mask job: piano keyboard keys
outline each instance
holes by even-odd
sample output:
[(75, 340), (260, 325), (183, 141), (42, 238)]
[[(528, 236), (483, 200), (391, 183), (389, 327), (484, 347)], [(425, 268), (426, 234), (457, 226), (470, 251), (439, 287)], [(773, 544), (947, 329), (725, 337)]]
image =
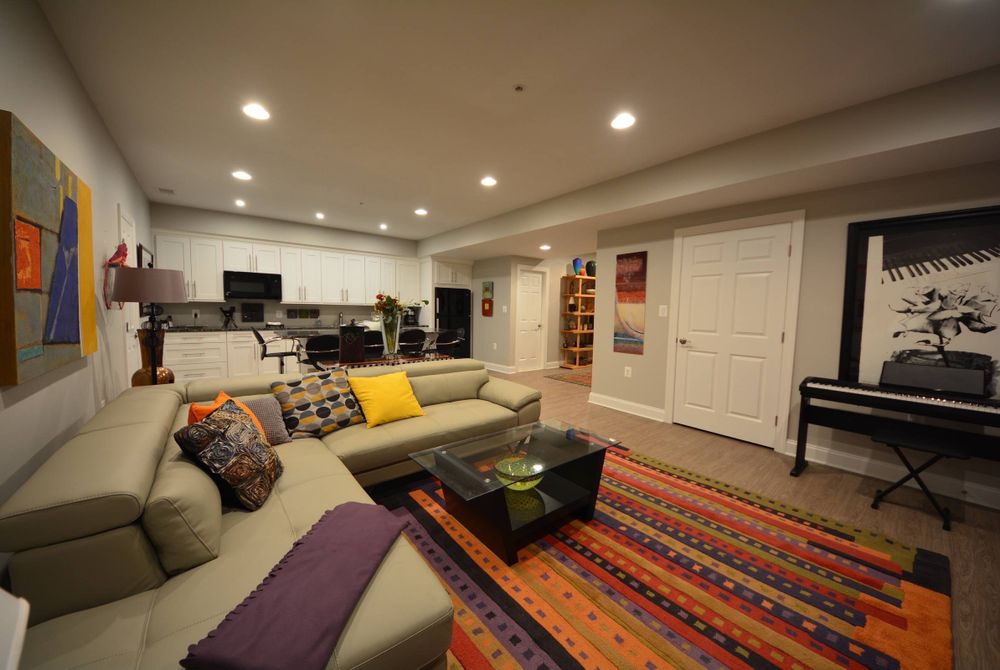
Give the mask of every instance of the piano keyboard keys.
[(951, 408), (995, 414), (1000, 414), (1000, 404), (993, 400), (976, 401), (972, 400), (960, 400), (939, 396), (905, 393), (883, 390), (876, 387), (862, 385), (854, 383), (838, 383), (832, 379), (824, 382), (810, 381), (805, 384), (806, 388), (820, 389), (838, 392), (846, 397), (852, 396), (867, 396), (899, 401), (905, 403), (914, 403), (924, 405), (929, 405), (941, 408)]
[(898, 254), (886, 257), (883, 262), (882, 283), (890, 283), (927, 277), (954, 270), (971, 269), (984, 264), (994, 264), (1000, 257), (1000, 244), (969, 251), (957, 251), (952, 248), (942, 249), (943, 255), (932, 258), (914, 258), (910, 255)]

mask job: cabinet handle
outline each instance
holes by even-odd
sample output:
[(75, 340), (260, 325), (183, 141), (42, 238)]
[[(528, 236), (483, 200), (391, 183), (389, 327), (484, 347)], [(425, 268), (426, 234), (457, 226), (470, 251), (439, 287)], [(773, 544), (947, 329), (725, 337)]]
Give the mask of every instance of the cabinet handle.
[(192, 296), (193, 298), (197, 298), (197, 289), (196, 280), (192, 280)]

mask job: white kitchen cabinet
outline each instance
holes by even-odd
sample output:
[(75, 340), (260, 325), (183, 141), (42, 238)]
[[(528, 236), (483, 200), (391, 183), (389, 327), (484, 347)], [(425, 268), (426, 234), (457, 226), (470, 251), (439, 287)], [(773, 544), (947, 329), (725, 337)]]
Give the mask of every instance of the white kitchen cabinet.
[(157, 234), (156, 238), (157, 260), (157, 267), (183, 271), (189, 301), (203, 301), (220, 302), (224, 300), (222, 276), (223, 260), (223, 246), (221, 240), (215, 238)]
[(334, 252), (322, 252), (321, 257), (321, 299), (323, 303), (342, 304), (347, 303), (345, 283), (345, 258), (343, 254)]
[(258, 365), (259, 349), (255, 338), (252, 332), (243, 331), (226, 333), (226, 347), (228, 376), (232, 377), (256, 375), (259, 371)]
[(241, 240), (227, 240), (223, 240), (223, 269), (229, 271), (240, 271), (270, 273), (276, 274), (280, 273), (280, 250), (278, 246)]
[(369, 304), (374, 304), (376, 300), (376, 295), (383, 291), (381, 285), (380, 258), (372, 256), (366, 256), (364, 259), (365, 272), (364, 270), (365, 292), (365, 302)]
[(365, 272), (366, 268), (365, 256), (357, 254), (344, 254), (344, 277), (343, 284), (345, 292), (345, 304), (370, 304), (367, 297)]
[(225, 333), (190, 333), (169, 331), (165, 334), (162, 366), (172, 369), (176, 382), (184, 382), (200, 378), (228, 376), (227, 351)]
[(380, 289), (383, 293), (394, 296), (397, 296), (396, 268), (396, 260), (388, 258), (380, 258)]
[(434, 271), (435, 283), (467, 287), (471, 287), (471, 265), (447, 261), (434, 261)]
[(281, 260), (282, 292), (282, 302), (298, 304), (320, 304), (324, 302), (323, 293), (323, 252), (317, 249), (286, 247), (282, 247), (280, 252)]
[(302, 263), (303, 303), (323, 303), (322, 290), (322, 252), (316, 249), (301, 249), (301, 255)]
[(301, 250), (297, 248), (282, 247), (280, 252), (281, 260), (282, 292), (282, 303), (301, 303), (303, 299), (302, 268)]
[(405, 304), (415, 301), (420, 300), (420, 285), (419, 266), (417, 261), (413, 260), (398, 260), (396, 263), (396, 282), (400, 299)]

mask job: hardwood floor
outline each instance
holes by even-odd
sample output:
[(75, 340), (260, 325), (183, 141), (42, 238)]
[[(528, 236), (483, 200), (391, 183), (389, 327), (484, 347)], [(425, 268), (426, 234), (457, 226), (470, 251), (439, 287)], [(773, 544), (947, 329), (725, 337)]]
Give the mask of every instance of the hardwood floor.
[(587, 403), (590, 388), (546, 378), (559, 370), (532, 372), (498, 376), (542, 390), (542, 419), (557, 419), (576, 424), (621, 441), (624, 446), (674, 465), (717, 478), (752, 491), (880, 533), (902, 543), (937, 551), (951, 558), (954, 646), (954, 666), (957, 670), (1000, 668), (1000, 512), (947, 498), (953, 517), (952, 531), (944, 532), (939, 518), (918, 489), (899, 490), (877, 510), (869, 508), (875, 490), (884, 486), (882, 481), (814, 464), (798, 479), (788, 475), (793, 459), (768, 449), (682, 426), (662, 423)]

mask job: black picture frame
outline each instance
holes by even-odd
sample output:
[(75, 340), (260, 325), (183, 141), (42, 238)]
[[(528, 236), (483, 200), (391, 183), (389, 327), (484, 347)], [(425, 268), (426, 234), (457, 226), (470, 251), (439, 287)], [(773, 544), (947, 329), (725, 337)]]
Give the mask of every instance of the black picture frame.
[(987, 226), (1000, 231), (1000, 205), (850, 223), (848, 229), (847, 252), (838, 379), (850, 382), (859, 381), (866, 286), (868, 249), (869, 241), (873, 236), (897, 233), (904, 229), (907, 234), (931, 231), (946, 231), (954, 238), (960, 240), (964, 233), (969, 236)]
[(154, 255), (151, 250), (140, 243), (137, 243), (137, 267), (142, 268), (153, 268), (155, 259)]

